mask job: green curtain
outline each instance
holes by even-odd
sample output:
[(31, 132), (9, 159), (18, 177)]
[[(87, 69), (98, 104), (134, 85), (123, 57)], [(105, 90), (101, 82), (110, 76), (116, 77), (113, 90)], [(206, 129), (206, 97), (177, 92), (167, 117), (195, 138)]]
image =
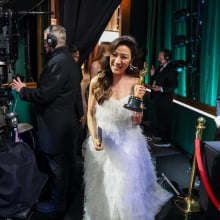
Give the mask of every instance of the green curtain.
[(148, 56), (148, 62), (150, 65), (157, 65), (157, 59), (159, 51), (164, 48), (170, 48), (171, 50), (172, 42), (172, 10), (170, 10), (170, 7), (172, 7), (172, 0), (166, 0), (168, 1), (160, 0), (158, 1), (148, 1), (148, 13), (147, 32), (146, 47), (148, 50), (148, 54), (150, 54), (150, 56)]
[(219, 80), (220, 76), (220, 13), (219, 15), (220, 7), (220, 1), (216, 0), (210, 0), (205, 2), (205, 7), (204, 14), (203, 29), (201, 39), (201, 59), (200, 66), (201, 70), (200, 81), (200, 101), (211, 106), (215, 106), (215, 100), (220, 90)]
[[(148, 7), (147, 27), (146, 47), (148, 50), (148, 55), (147, 60), (149, 68), (153, 65), (158, 65), (157, 60), (158, 54), (160, 49), (167, 48), (172, 50), (174, 60), (184, 60), (193, 65), (189, 65), (181, 70), (178, 77), (179, 83), (176, 93), (182, 96), (194, 99), (211, 106), (215, 106), (215, 100), (220, 90), (219, 78), (220, 76), (220, 21), (219, 17), (220, 5), (220, 1), (216, 0), (209, 0), (204, 1), (200, 0), (195, 1), (185, 0), (148, 0)], [(192, 41), (183, 47), (174, 47), (172, 44), (173, 37), (177, 35), (185, 35), (191, 37), (191, 35), (197, 33), (198, 35), (198, 39), (189, 38)], [(182, 9), (187, 9), (195, 15), (190, 16), (191, 24), (187, 18), (184, 22), (175, 23), (173, 20), (173, 12)], [(146, 82), (149, 82), (149, 76), (146, 77)]]
[[(149, 66), (150, 69), (152, 65), (156, 66), (158, 65), (157, 60), (158, 54), (161, 49), (166, 48), (172, 50), (174, 59), (182, 60), (185, 59), (186, 53), (184, 48), (175, 49), (172, 44), (172, 40), (175, 35), (185, 34), (186, 30), (186, 24), (182, 23), (177, 25), (173, 22), (173, 12), (176, 10), (181, 9), (186, 7), (186, 1), (161, 0), (156, 0), (154, 1), (148, 1), (148, 18), (147, 31), (146, 48), (148, 48), (148, 51), (151, 56), (149, 56), (147, 61), (150, 65)], [(186, 96), (186, 72), (183, 68), (179, 75), (179, 84), (178, 88), (175, 92), (183, 96)], [(149, 82), (149, 76), (146, 80), (146, 82)]]
[[(186, 93), (187, 87), (186, 88), (187, 82), (187, 74), (186, 76), (187, 72), (186, 69), (182, 68), (179, 72), (178, 77), (178, 88), (176, 89), (176, 93), (182, 96), (187, 96), (187, 91)], [(173, 29), (172, 32), (173, 35), (171, 36), (186, 35), (186, 22), (175, 23), (172, 18)], [(177, 60), (186, 60), (186, 47), (183, 47), (175, 48), (172, 46), (173, 57)], [(180, 0), (178, 1), (174, 1), (174, 3), (173, 10), (175, 11), (187, 8), (187, 1)]]

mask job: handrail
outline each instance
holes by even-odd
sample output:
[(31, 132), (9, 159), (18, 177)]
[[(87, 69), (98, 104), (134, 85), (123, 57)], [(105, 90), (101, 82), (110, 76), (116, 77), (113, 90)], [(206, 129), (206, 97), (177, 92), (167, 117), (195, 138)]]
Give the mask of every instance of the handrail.
[[(216, 108), (202, 103), (198, 101), (190, 99), (190, 98), (185, 97), (175, 94), (174, 93), (174, 97), (173, 102), (184, 107), (192, 110), (193, 111), (197, 112), (206, 116), (213, 119), (216, 117)], [(147, 84), (144, 85), (147, 87), (147, 93), (150, 94), (151, 90), (149, 89), (149, 85)]]
[(203, 111), (211, 115), (215, 116), (216, 114), (216, 108), (202, 103), (198, 101), (190, 99), (190, 98), (185, 97), (175, 94), (174, 95), (174, 100), (176, 100), (188, 105), (189, 105), (195, 108)]

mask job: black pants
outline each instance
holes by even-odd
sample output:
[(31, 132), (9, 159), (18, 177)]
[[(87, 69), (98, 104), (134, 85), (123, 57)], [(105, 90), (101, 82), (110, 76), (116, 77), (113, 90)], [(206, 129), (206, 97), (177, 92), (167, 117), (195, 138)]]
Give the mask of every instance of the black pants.
[(62, 206), (66, 206), (67, 200), (67, 196), (70, 192), (74, 191), (73, 189), (75, 186), (75, 171), (76, 153), (78, 136), (78, 132), (73, 133), (73, 131), (79, 131), (78, 123), (69, 123), (60, 133), (56, 135), (52, 135), (48, 128), (43, 124), (41, 124), (41, 129), (39, 133), (39, 148), (40, 150), (38, 155), (39, 159), (40, 167), (41, 171), (47, 173), (48, 177), (47, 192), (49, 191), (49, 198), (52, 203)]
[(172, 103), (166, 103), (166, 105), (161, 105), (161, 103), (156, 103), (156, 108), (157, 120), (158, 134), (161, 138), (163, 142), (170, 142), (171, 123), (172, 113)]
[(65, 207), (67, 199), (68, 187), (70, 176), (69, 158), (68, 154), (63, 153), (61, 154), (56, 154), (56, 155), (44, 153), (45, 152), (40, 151), (39, 153), (40, 161), (40, 165), (41, 171), (47, 173), (48, 177), (48, 180), (47, 189), (49, 192), (49, 200), (56, 205)]

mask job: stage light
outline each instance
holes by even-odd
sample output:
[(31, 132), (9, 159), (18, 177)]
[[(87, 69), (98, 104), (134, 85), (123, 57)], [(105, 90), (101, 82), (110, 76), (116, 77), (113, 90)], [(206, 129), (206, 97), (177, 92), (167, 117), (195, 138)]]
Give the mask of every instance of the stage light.
[(199, 35), (197, 38), (191, 38), (187, 37), (184, 35), (176, 35), (178, 36), (174, 36), (173, 41), (172, 43), (175, 48), (176, 46), (176, 48), (185, 46), (190, 43), (195, 42), (199, 42), (201, 40)]
[(174, 62), (177, 67), (185, 67), (189, 65), (187, 61), (183, 60), (175, 60)]
[(176, 47), (182, 47), (189, 43), (191, 41), (184, 35), (178, 35), (174, 37), (173, 41), (173, 45)]
[(189, 66), (188, 62), (187, 62), (183, 60), (175, 60), (174, 63), (176, 66), (176, 68), (178, 72), (182, 72), (184, 68), (187, 68), (188, 64)]
[(187, 10), (189, 9), (180, 9), (182, 10), (175, 11), (173, 15), (174, 21), (177, 23), (185, 21), (190, 15), (189, 11)]
[(188, 9), (182, 9), (180, 10), (174, 11), (173, 16), (174, 22), (178, 23), (186, 21), (190, 16), (194, 16), (198, 14), (195, 12), (190, 13)]
[(192, 72), (190, 73), (196, 72), (196, 71), (198, 68), (199, 67), (194, 64), (188, 62), (184, 60), (174, 60), (173, 62), (175, 66), (177, 71), (180, 72), (184, 71), (183, 70), (183, 69), (187, 69), (185, 70)]

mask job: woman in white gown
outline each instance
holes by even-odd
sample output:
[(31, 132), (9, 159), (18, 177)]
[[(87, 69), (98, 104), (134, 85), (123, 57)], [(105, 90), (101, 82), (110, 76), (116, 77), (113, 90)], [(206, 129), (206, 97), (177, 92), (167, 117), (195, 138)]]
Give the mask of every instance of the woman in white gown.
[[(131, 65), (136, 56), (136, 44), (134, 39), (129, 36), (123, 36), (114, 40), (110, 47), (110, 57), (105, 70), (100, 74), (91, 80), (88, 104), (88, 126), (90, 135), (85, 144), (85, 171), (84, 175), (85, 189), (84, 220), (153, 220), (156, 214), (171, 196), (171, 194), (164, 190), (157, 182), (155, 171), (148, 148), (147, 141), (139, 125), (142, 119), (143, 113), (131, 111), (123, 107), (128, 101), (130, 95), (137, 94), (142, 97), (146, 90), (144, 86), (138, 85), (137, 70)], [(102, 132), (102, 143), (98, 137), (97, 127), (101, 128)]]

